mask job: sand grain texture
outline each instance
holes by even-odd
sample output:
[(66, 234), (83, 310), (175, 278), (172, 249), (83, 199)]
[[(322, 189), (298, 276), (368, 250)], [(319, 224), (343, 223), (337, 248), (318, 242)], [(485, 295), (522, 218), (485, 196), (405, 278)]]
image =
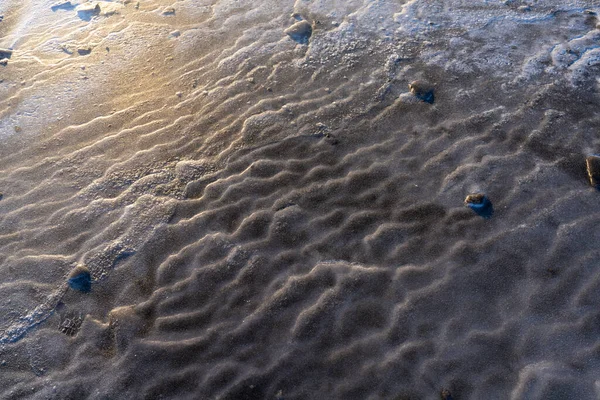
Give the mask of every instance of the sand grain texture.
[[(592, 0), (520, 2), (460, 1), (274, 1), (221, 0), (60, 2), (6, 0), (0, 8), (0, 104), (0, 360), (1, 399), (439, 399), (444, 388), (456, 399), (596, 399), (600, 396), (598, 232), (600, 206), (593, 155), (600, 152), (598, 4)], [(493, 215), (465, 207), (465, 197), (480, 193), (493, 203)]]

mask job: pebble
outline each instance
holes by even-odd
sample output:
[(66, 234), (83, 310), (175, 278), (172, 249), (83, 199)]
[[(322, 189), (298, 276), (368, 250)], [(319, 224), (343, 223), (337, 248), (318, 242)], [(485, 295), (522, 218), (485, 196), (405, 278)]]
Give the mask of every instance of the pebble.
[(89, 20), (92, 16), (97, 15), (101, 12), (100, 4), (96, 3), (83, 3), (81, 4), (80, 4), (75, 8), (79, 17), (80, 18), (84, 20)]
[(408, 85), (411, 93), (420, 100), (427, 103), (432, 104), (434, 103), (434, 89), (432, 85), (424, 81), (420, 80), (415, 80)]
[(443, 389), (440, 395), (440, 396), (442, 400), (453, 400), (453, 398), (449, 390)]
[(168, 16), (169, 15), (174, 15), (175, 13), (175, 9), (172, 7), (167, 7), (162, 11), (162, 15)]
[(92, 51), (91, 47), (87, 46), (89, 47), (82, 47), (77, 49), (78, 54), (82, 56), (85, 55), (89, 55), (91, 52)]
[(2, 59), (6, 59), (11, 58), (12, 54), (12, 50), (8, 49), (0, 48), (0, 58)]
[(469, 194), (465, 199), (464, 202), (466, 206), (472, 209), (475, 213), (484, 218), (489, 219), (493, 215), (494, 211), (493, 206), (490, 200), (482, 193), (477, 193), (473, 194)]
[(181, 34), (179, 30), (176, 30), (170, 33), (171, 38), (172, 37), (179, 37)]
[(586, 158), (586, 168), (589, 181), (592, 186), (600, 190), (600, 155), (591, 155)]
[(307, 44), (312, 34), (312, 25), (307, 21), (303, 20), (297, 22), (285, 30), (284, 33), (288, 35), (292, 39), (297, 42), (303, 44)]
[(66, 1), (60, 1), (51, 6), (51, 10), (54, 12), (60, 9), (69, 10), (71, 10), (76, 7), (69, 1), (68, 0)]
[(69, 274), (68, 281), (69, 286), (73, 289), (78, 290), (82, 292), (89, 292), (91, 289), (91, 275), (89, 270), (86, 266), (79, 265)]

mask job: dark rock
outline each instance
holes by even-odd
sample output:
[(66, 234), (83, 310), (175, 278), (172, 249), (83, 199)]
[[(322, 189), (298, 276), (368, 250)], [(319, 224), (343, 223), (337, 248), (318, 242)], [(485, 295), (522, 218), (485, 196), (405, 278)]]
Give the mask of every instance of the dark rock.
[(70, 274), (68, 278), (68, 283), (71, 288), (85, 293), (91, 291), (91, 276), (90, 272), (88, 268), (84, 266), (77, 266)]
[(89, 47), (83, 47), (85, 48), (81, 48), (77, 49), (78, 54), (82, 56), (91, 54), (92, 49)]
[(416, 80), (409, 84), (409, 89), (412, 94), (420, 100), (427, 103), (432, 104), (434, 103), (434, 87), (428, 83), (420, 80)]
[(453, 398), (451, 394), (448, 390), (444, 389), (441, 393), (440, 396), (442, 400), (453, 400)]
[(0, 59), (10, 59), (12, 55), (12, 51), (13, 50), (9, 49), (0, 48)]
[(466, 206), (470, 208), (476, 213), (480, 216), (487, 219), (493, 215), (494, 211), (493, 206), (491, 202), (484, 194), (480, 193), (474, 194), (469, 194), (466, 198), (464, 202)]
[(312, 25), (307, 21), (303, 20), (295, 23), (284, 31), (290, 38), (297, 42), (301, 44), (307, 44), (312, 34)]

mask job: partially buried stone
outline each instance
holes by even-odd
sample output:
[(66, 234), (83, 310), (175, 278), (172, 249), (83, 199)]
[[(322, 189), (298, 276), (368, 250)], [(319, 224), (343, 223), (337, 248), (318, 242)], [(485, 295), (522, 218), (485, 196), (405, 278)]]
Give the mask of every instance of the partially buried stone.
[(430, 84), (424, 81), (418, 80), (409, 83), (409, 89), (412, 94), (416, 97), (422, 101), (430, 104), (434, 104), (434, 87)]
[(586, 158), (586, 168), (589, 180), (591, 185), (596, 188), (600, 190), (600, 155), (591, 155)]
[(466, 197), (464, 202), (466, 206), (470, 208), (477, 214), (482, 217), (487, 219), (492, 217), (494, 211), (493, 206), (491, 202), (484, 194), (480, 193), (470, 194)]
[(69, 1), (60, 1), (51, 6), (51, 10), (54, 12), (55, 12), (62, 9), (63, 10), (71, 10), (75, 8), (75, 6)]
[(99, 3), (83, 3), (78, 5), (75, 9), (79, 17), (84, 20), (90, 20), (94, 16), (100, 14), (101, 10)]
[(303, 20), (295, 23), (284, 31), (290, 38), (299, 43), (303, 44), (307, 44), (312, 34), (312, 25), (307, 21)]
[(68, 283), (71, 288), (83, 292), (89, 292), (91, 289), (91, 276), (90, 272), (88, 268), (80, 265), (75, 268), (70, 274), (68, 278)]
[(442, 400), (453, 400), (453, 398), (449, 390), (443, 389), (440, 395), (440, 396)]
[(8, 59), (12, 57), (12, 52), (14, 52), (10, 49), (8, 49), (0, 48), (0, 59)]
[(175, 15), (175, 11), (174, 7), (167, 7), (162, 11), (162, 15), (168, 16)]

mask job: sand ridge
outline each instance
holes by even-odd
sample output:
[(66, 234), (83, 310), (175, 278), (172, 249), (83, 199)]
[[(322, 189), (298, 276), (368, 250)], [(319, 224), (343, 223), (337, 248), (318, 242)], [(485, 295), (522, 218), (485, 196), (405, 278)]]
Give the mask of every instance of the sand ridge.
[[(185, 0), (56, 4), (52, 2), (3, 3), (0, 48), (13, 48), (0, 81), (0, 190), (0, 293), (8, 300), (0, 306), (0, 360), (4, 398), (247, 398), (434, 399), (447, 387), (455, 398), (597, 398), (596, 251), (597, 193), (586, 180), (585, 156), (598, 150), (596, 18), (594, 1), (539, 1), (525, 9), (525, 2), (362, 2), (196, 1)], [(494, 217), (484, 219), (463, 205), (466, 194), (482, 192), (491, 199)], [(68, 287), (67, 276), (82, 264), (92, 273), (92, 290), (86, 294)], [(408, 90), (415, 80), (431, 83), (436, 95), (431, 105)], [(284, 32), (300, 20), (311, 24), (311, 37), (297, 41)]]

